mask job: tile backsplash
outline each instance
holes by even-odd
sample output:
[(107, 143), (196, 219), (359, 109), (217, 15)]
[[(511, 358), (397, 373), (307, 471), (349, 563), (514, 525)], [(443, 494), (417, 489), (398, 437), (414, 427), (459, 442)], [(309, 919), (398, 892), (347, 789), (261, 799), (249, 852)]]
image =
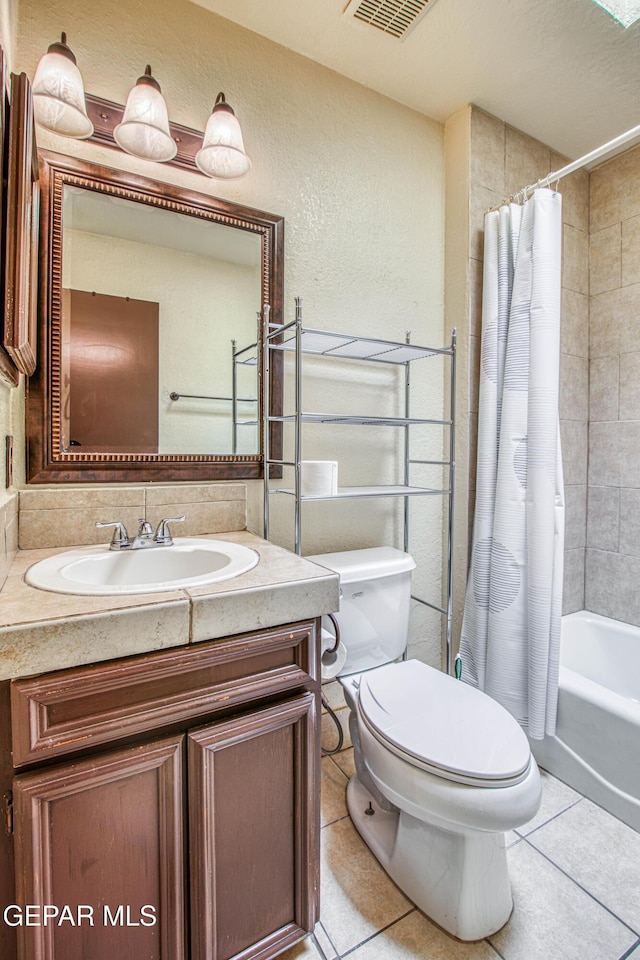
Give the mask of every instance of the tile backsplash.
[(19, 536), (15, 538), (21, 549), (69, 547), (110, 541), (112, 529), (97, 529), (96, 522), (121, 521), (134, 536), (141, 518), (145, 518), (155, 526), (161, 518), (186, 516), (186, 521), (176, 525), (174, 531), (176, 536), (192, 536), (241, 530), (246, 528), (246, 484), (238, 482), (217, 482), (209, 484), (176, 484), (147, 486), (54, 488), (25, 489), (19, 492), (19, 523), (16, 515), (16, 533), (19, 525)]
[(13, 495), (0, 506), (0, 588), (5, 581), (9, 567), (18, 549), (18, 495)]

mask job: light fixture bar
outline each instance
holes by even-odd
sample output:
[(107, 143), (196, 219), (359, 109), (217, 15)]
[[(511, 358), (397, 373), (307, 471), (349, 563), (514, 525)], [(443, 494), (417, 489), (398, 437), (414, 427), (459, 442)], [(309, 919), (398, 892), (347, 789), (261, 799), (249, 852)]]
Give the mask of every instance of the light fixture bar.
[[(94, 142), (107, 147), (120, 150), (113, 135), (113, 130), (122, 120), (125, 106), (88, 94), (86, 96), (87, 113), (93, 124), (94, 132), (87, 142)], [(170, 121), (169, 126), (170, 133), (177, 146), (177, 155), (172, 159), (165, 162), (164, 166), (173, 166), (194, 172), (199, 172), (194, 161), (195, 155), (202, 146), (203, 133)]]

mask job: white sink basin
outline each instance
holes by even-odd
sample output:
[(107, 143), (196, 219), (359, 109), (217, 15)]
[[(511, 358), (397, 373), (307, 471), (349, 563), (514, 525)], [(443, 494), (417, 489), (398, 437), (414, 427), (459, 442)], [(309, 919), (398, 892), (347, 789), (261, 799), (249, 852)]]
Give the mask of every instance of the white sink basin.
[(110, 551), (108, 544), (70, 550), (42, 560), (30, 567), (25, 574), (26, 582), (35, 587), (54, 592), (84, 595), (113, 595), (151, 593), (203, 586), (235, 577), (249, 570), (258, 563), (259, 557), (255, 551), (242, 545), (225, 541), (196, 538), (175, 538), (172, 546), (158, 546), (135, 550)]

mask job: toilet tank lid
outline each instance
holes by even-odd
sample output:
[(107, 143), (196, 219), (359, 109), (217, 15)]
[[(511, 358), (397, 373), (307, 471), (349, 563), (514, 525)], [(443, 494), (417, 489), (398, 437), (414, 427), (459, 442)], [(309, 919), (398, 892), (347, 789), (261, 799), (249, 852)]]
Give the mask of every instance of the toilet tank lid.
[(356, 550), (315, 555), (306, 557), (311, 561), (327, 568), (339, 574), (341, 583), (359, 582), (393, 575), (414, 570), (416, 565), (412, 556), (400, 550), (390, 547), (377, 547)]

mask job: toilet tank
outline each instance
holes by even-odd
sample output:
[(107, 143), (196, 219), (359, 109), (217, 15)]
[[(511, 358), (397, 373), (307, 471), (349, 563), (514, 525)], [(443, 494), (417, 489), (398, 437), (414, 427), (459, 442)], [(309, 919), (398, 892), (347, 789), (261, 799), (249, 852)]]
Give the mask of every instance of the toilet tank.
[[(378, 547), (310, 556), (309, 560), (335, 571), (340, 576), (340, 608), (336, 616), (339, 623), (342, 641), (346, 647), (347, 659), (340, 676), (363, 671), (398, 659), (406, 651), (411, 597), (411, 572), (417, 564), (409, 554), (390, 547)], [(332, 624), (324, 617), (323, 626), (333, 631)]]

